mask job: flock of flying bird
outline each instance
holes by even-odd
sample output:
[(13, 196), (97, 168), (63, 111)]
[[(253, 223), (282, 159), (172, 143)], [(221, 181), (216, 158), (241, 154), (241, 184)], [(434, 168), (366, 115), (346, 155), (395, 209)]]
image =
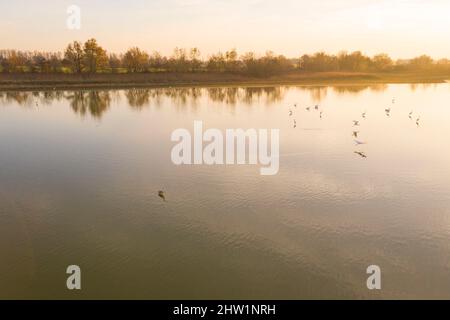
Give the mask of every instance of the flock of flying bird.
[[(309, 111), (313, 108), (317, 111), (320, 111), (320, 112), (319, 116), (321, 120), (322, 119), (323, 113), (322, 109), (321, 111), (319, 106), (320, 105), (316, 105), (313, 107), (306, 107), (306, 110)], [(289, 109), (289, 116), (291, 117), (293, 116), (293, 112), (292, 109)], [(297, 127), (297, 123), (295, 118), (293, 127), (295, 128)], [(294, 108), (297, 108), (297, 104), (294, 104)]]
[[(356, 131), (355, 128), (360, 126), (360, 120), (353, 120), (353, 127), (354, 129), (352, 135), (354, 139), (355, 145), (358, 146), (366, 144), (365, 142), (358, 140), (360, 131)], [(319, 112), (320, 119), (324, 118), (323, 117), (323, 109), (321, 109), (319, 105), (315, 105), (312, 107), (306, 107), (305, 109), (308, 111), (314, 110)], [(163, 190), (158, 191), (158, 196), (166, 203), (166, 195)], [(360, 151), (355, 151), (353, 152), (362, 158), (367, 158), (366, 152)], [(391, 111), (392, 107), (391, 107), (385, 109), (386, 116), (389, 117), (391, 116)], [(361, 115), (362, 119), (366, 119), (367, 112), (365, 110)], [(291, 117), (295, 115), (291, 107), (289, 110), (289, 116)], [(295, 118), (293, 120), (293, 128), (295, 129), (297, 126), (297, 122)], [(416, 125), (419, 126), (420, 124), (420, 116), (416, 118)], [(412, 110), (409, 114), (409, 117), (412, 121), (414, 113)], [(395, 104), (395, 97), (392, 101), (392, 106)], [(294, 104), (293, 107), (297, 109), (297, 104)]]
[[(366, 143), (358, 139), (360, 131), (357, 132), (355, 128), (360, 126), (360, 120), (353, 120), (353, 127), (354, 129), (352, 135), (354, 139), (355, 145), (358, 146), (366, 144)], [(321, 120), (323, 116), (323, 111), (318, 104), (313, 107), (306, 107), (305, 109), (310, 112), (312, 108), (315, 110), (320, 112), (319, 116)], [(367, 158), (366, 152), (361, 151), (353, 152), (362, 158)], [(386, 116), (389, 117), (391, 116), (391, 107), (385, 109)], [(366, 119), (367, 112), (365, 110), (361, 115), (362, 119)], [(416, 125), (419, 126), (421, 118), (420, 116), (416, 118)], [(408, 116), (411, 120), (413, 119), (414, 111), (411, 111)], [(294, 130), (297, 126), (297, 122), (295, 118), (293, 121), (293, 126)], [(294, 114), (291, 108), (289, 110), (289, 115), (291, 118)], [(395, 104), (396, 101), (394, 97), (392, 100), (392, 106)], [(297, 104), (294, 104), (294, 108), (297, 108)]]

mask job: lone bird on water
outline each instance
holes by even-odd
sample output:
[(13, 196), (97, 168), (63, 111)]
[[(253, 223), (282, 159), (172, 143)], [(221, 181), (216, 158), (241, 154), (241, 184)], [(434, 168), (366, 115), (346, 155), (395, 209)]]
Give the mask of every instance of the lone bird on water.
[(353, 131), (353, 137), (358, 138), (359, 131)]
[(165, 192), (160, 190), (159, 192), (158, 190), (158, 196), (163, 199), (164, 202), (166, 202)]
[(363, 113), (362, 114), (362, 118), (366, 118), (366, 112), (365, 112)]
[(359, 121), (355, 120), (353, 120), (354, 127), (355, 126), (359, 126)]

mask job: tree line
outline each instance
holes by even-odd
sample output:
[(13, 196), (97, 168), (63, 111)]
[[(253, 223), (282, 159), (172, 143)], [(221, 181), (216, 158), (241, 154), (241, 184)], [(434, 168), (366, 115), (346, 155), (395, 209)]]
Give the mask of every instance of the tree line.
[(0, 72), (7, 73), (64, 73), (83, 74), (106, 73), (134, 73), (157, 72), (190, 73), (204, 72), (246, 74), (254, 76), (269, 76), (297, 71), (310, 72), (384, 72), (407, 71), (450, 71), (450, 59), (433, 60), (430, 56), (423, 55), (409, 60), (393, 60), (386, 54), (380, 54), (370, 57), (358, 51), (350, 53), (344, 52), (334, 55), (321, 52), (310, 55), (306, 54), (298, 58), (287, 58), (269, 51), (260, 56), (252, 52), (239, 55), (235, 49), (211, 55), (207, 59), (203, 59), (198, 48), (186, 49), (176, 47), (171, 56), (164, 56), (156, 51), (151, 54), (137, 47), (131, 48), (123, 54), (108, 53), (95, 39), (90, 39), (83, 43), (75, 41), (67, 46), (64, 52), (28, 52), (13, 50), (0, 50)]

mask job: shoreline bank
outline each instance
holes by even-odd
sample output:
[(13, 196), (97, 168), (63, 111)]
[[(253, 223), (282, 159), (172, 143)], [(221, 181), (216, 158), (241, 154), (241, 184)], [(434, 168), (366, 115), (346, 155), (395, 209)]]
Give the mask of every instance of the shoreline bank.
[(207, 87), (230, 86), (264, 86), (297, 85), (365, 85), (407, 83), (444, 83), (450, 81), (450, 74), (402, 73), (353, 73), (331, 72), (321, 72), (319, 73), (293, 73), (263, 78), (236, 74), (184, 73), (152, 73), (76, 75), (72, 74), (0, 74), (0, 91), (60, 90), (81, 89), (112, 89), (174, 87), (197, 86)]

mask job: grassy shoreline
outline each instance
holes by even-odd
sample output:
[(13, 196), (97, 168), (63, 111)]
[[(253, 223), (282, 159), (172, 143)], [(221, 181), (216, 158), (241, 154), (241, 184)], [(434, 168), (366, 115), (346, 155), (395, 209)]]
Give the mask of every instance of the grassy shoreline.
[(306, 73), (295, 72), (281, 75), (263, 78), (237, 74), (186, 73), (148, 73), (80, 75), (70, 74), (34, 74), (30, 73), (14, 74), (0, 74), (0, 91), (20, 91), (58, 89), (115, 89), (141, 87), (202, 86), (208, 87), (215, 86), (260, 86), (283, 85), (352, 85), (359, 84), (363, 85), (389, 83), (443, 83), (450, 80), (450, 74), (436, 73), (364, 73), (332, 72)]

